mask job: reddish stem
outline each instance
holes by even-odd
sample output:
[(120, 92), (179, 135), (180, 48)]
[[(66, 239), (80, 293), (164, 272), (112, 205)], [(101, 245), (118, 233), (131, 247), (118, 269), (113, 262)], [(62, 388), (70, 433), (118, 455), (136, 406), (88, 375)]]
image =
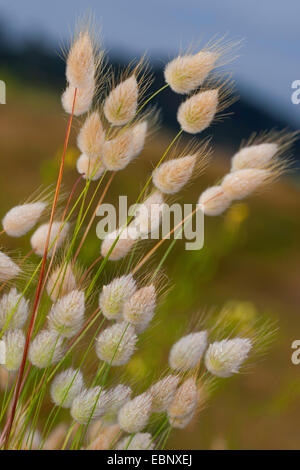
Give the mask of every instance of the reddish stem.
[(30, 342), (35, 322), (38, 305), (43, 283), (43, 279), (45, 270), (50, 237), (52, 225), (57, 204), (62, 178), (65, 158), (74, 112), (77, 89), (76, 87), (75, 89), (72, 108), (72, 112), (69, 119), (67, 130), (64, 143), (64, 147), (61, 162), (56, 188), (55, 194), (52, 206), (48, 232), (42, 263), (39, 280), (36, 293), (33, 309), (27, 334), (23, 356), (19, 371), (14, 397), (12, 408), (8, 421), (8, 426), (6, 434), (5, 449), (7, 449), (11, 430), (21, 389), (22, 380), (26, 363)]

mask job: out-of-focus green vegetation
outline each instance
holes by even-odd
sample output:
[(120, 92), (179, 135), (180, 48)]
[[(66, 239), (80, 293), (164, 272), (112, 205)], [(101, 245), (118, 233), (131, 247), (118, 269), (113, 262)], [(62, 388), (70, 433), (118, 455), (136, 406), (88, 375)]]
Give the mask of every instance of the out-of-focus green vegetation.
[[(291, 363), (292, 341), (300, 337), (300, 318), (299, 314), (300, 294), (300, 257), (299, 244), (300, 226), (299, 211), (300, 207), (299, 190), (294, 183), (285, 180), (266, 193), (254, 197), (246, 203), (234, 205), (223, 217), (205, 219), (205, 245), (201, 251), (185, 251), (183, 241), (178, 241), (168, 257), (164, 267), (164, 276), (167, 281), (169, 291), (158, 313), (153, 326), (142, 338), (143, 346), (124, 371), (129, 379), (138, 377), (144, 383), (167, 366), (167, 357), (170, 346), (183, 333), (196, 313), (207, 313), (230, 304), (236, 315), (267, 315), (278, 321), (279, 331), (276, 341), (264, 361), (255, 364), (251, 372), (226, 381), (197, 420), (191, 424), (189, 430), (175, 433), (168, 445), (172, 448), (299, 448), (300, 398), (299, 368)], [(0, 108), (0, 140), (1, 144), (0, 169), (0, 216), (2, 217), (9, 208), (25, 200), (42, 184), (47, 186), (54, 183), (63, 142), (67, 119), (60, 106), (59, 96), (42, 90), (25, 89), (16, 81), (7, 91), (7, 103)], [(157, 162), (172, 137), (163, 129), (152, 137), (139, 159), (115, 177), (106, 201), (116, 203), (119, 194), (128, 195), (130, 202), (134, 202), (152, 168), (153, 162)], [(216, 148), (211, 164), (207, 171), (182, 193), (181, 202), (195, 203), (201, 191), (219, 179), (228, 168), (227, 149)], [(75, 120), (65, 168), (64, 188), (67, 193), (76, 179), (75, 162), (79, 153), (76, 147), (76, 134), (80, 121)], [(88, 267), (99, 254), (100, 244), (93, 227), (81, 253), (80, 262)], [(6, 249), (27, 252), (29, 248), (29, 236), (22, 239), (1, 238), (1, 243)], [(120, 271), (119, 265), (110, 263), (98, 287)], [(168, 240), (160, 250), (158, 258), (164, 253), (168, 245)], [(157, 266), (152, 259), (144, 272)]]

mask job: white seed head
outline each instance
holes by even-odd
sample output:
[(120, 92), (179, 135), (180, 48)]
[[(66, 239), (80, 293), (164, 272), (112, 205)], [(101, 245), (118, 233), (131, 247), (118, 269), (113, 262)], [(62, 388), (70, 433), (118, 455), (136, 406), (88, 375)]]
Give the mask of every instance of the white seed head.
[(97, 386), (91, 389), (86, 389), (77, 395), (73, 401), (71, 407), (71, 414), (74, 419), (81, 424), (86, 424), (90, 421), (97, 419), (104, 415), (108, 408), (111, 402), (111, 398), (107, 392), (99, 386)]
[(132, 392), (131, 388), (124, 385), (120, 384), (115, 387), (109, 390), (110, 398), (110, 405), (104, 417), (105, 423), (111, 423), (116, 422), (118, 413), (121, 407), (130, 400)]
[(175, 93), (185, 94), (194, 90), (200, 86), (214, 67), (215, 63), (218, 58), (218, 54), (214, 52), (204, 50), (194, 55), (179, 56), (166, 65), (164, 76), (165, 74), (165, 79)]
[(152, 398), (150, 394), (145, 392), (126, 403), (119, 411), (118, 420), (120, 427), (125, 431), (129, 433), (136, 433), (144, 429), (148, 422), (151, 410)]
[[(49, 241), (48, 252), (47, 256), (49, 257), (52, 255), (55, 245), (57, 250), (61, 247), (65, 240), (69, 231), (69, 223), (67, 222), (62, 226), (61, 222), (53, 222), (51, 229)], [(31, 238), (31, 244), (32, 248), (37, 255), (42, 257), (44, 254), (49, 228), (49, 223), (40, 226), (34, 233)]]
[(46, 288), (49, 296), (54, 303), (58, 298), (66, 295), (72, 291), (76, 289), (76, 280), (71, 267), (69, 264), (67, 266), (63, 265), (61, 266), (57, 266), (51, 273), (47, 282)]
[[(121, 259), (125, 257), (130, 251), (136, 242), (136, 237), (132, 237), (130, 228), (121, 228), (107, 234), (103, 240), (101, 246), (101, 255), (105, 258), (108, 254), (110, 252), (108, 259), (112, 261), (116, 261)], [(113, 250), (111, 249), (114, 244)], [(119, 239), (116, 241), (117, 237)]]
[(7, 255), (0, 251), (0, 282), (5, 282), (14, 278), (22, 271), (20, 269)]
[(182, 417), (176, 417), (168, 416), (170, 425), (174, 428), (182, 429), (186, 427), (190, 422), (193, 418), (195, 413), (195, 411), (194, 409), (191, 413)]
[[(81, 88), (77, 88), (75, 101), (74, 108), (74, 115), (78, 116), (85, 113), (90, 109), (92, 105), (95, 88), (95, 83), (93, 79), (88, 82), (88, 84)], [(76, 88), (70, 84), (66, 89), (62, 95), (62, 105), (64, 109), (68, 114), (72, 113), (73, 106), (75, 93)]]
[(207, 369), (214, 375), (221, 377), (228, 377), (239, 372), (241, 366), (247, 358), (252, 346), (250, 339), (244, 338), (236, 338), (228, 340), (224, 340), (212, 343), (209, 347), (205, 355), (205, 364)]
[(136, 290), (136, 283), (131, 274), (125, 275), (115, 279), (109, 284), (103, 287), (102, 291), (99, 298), (99, 306), (104, 316), (110, 320), (115, 319), (119, 319), (122, 315), (122, 311), (124, 304), (133, 294)]
[(39, 368), (45, 368), (49, 366), (54, 363), (56, 363), (61, 359), (63, 352), (62, 343), (62, 339), (53, 331), (43, 330), (39, 332), (32, 342), (29, 349), (29, 358), (32, 364)]
[(194, 378), (188, 378), (177, 390), (175, 394), (174, 398), (168, 410), (168, 414), (170, 418), (184, 418), (191, 414), (197, 407), (198, 394), (196, 382)]
[(23, 327), (27, 319), (28, 315), (29, 302), (18, 292), (16, 288), (12, 288), (9, 292), (3, 295), (0, 301), (0, 329), (6, 328), (10, 329), (21, 328)]
[(134, 326), (137, 332), (140, 333), (146, 329), (153, 317), (156, 304), (156, 294), (155, 287), (153, 284), (148, 286), (141, 288), (134, 293), (124, 305), (123, 312), (123, 318)]
[(69, 408), (77, 395), (82, 391), (83, 385), (83, 379), (82, 374), (79, 370), (75, 370), (72, 368), (70, 368), (58, 374), (54, 379), (51, 385), (50, 392), (52, 400), (56, 405), (65, 408)]
[(132, 129), (132, 158), (134, 158), (138, 156), (142, 151), (144, 147), (148, 126), (147, 121), (143, 121), (135, 125)]
[(163, 193), (169, 194), (173, 194), (181, 190), (188, 181), (191, 178), (196, 161), (196, 155), (187, 156), (162, 163), (159, 167), (154, 170), (152, 175), (154, 185)]
[(132, 119), (135, 115), (137, 107), (138, 93), (138, 85), (136, 79), (134, 75), (122, 82), (113, 89), (108, 96), (105, 101), (104, 106), (104, 113), (107, 120), (112, 124), (116, 126), (123, 125)]
[(194, 95), (181, 104), (178, 110), (177, 119), (183, 130), (188, 133), (195, 134), (200, 132), (207, 128), (212, 122), (217, 111), (218, 105), (218, 89), (200, 92)]
[(104, 164), (103, 164), (102, 160), (98, 159), (91, 158), (84, 154), (81, 154), (79, 158), (77, 159), (76, 166), (78, 173), (82, 175), (84, 179), (90, 179), (93, 181), (99, 180), (101, 176), (102, 176), (105, 170)]
[(141, 204), (137, 208), (134, 220), (132, 222), (129, 227), (132, 232), (133, 236), (138, 237), (143, 237), (151, 233), (155, 234), (159, 227), (161, 222), (165, 207), (164, 203), (163, 196), (159, 191), (155, 191)]
[(174, 398), (176, 390), (178, 386), (180, 378), (178, 376), (170, 375), (153, 384), (150, 388), (149, 391), (152, 397), (152, 412), (161, 412), (166, 410), (171, 404)]
[(18, 329), (13, 330), (9, 330), (3, 337), (5, 345), (5, 362), (4, 367), (9, 371), (13, 371), (17, 370), (20, 366), (22, 359), (24, 351), (25, 343), (25, 336), (22, 330)]
[(83, 291), (74, 290), (60, 299), (53, 305), (48, 316), (48, 324), (50, 331), (54, 331), (62, 337), (69, 338), (75, 335), (80, 329), (83, 323), (85, 308), (85, 296)]
[(115, 448), (115, 450), (153, 450), (154, 448), (154, 443), (152, 437), (150, 433), (138, 433), (133, 436), (134, 437), (128, 436), (124, 437), (123, 439), (118, 442)]
[(235, 171), (226, 175), (222, 183), (222, 187), (226, 195), (233, 200), (239, 200), (244, 198), (248, 196), (260, 187), (269, 180), (272, 176), (270, 171), (262, 169), (244, 169)]
[(105, 132), (103, 128), (99, 114), (95, 111), (88, 116), (80, 130), (77, 140), (78, 146), (82, 153), (91, 158), (98, 158), (101, 156), (105, 139)]
[(42, 202), (37, 202), (35, 203), (19, 205), (11, 209), (5, 216), (2, 221), (3, 227), (7, 235), (14, 237), (20, 237), (24, 235), (34, 227), (40, 217), (46, 206), (46, 204)]
[(95, 72), (95, 68), (94, 49), (92, 40), (88, 32), (86, 31), (80, 33), (78, 38), (73, 44), (70, 49), (67, 59), (66, 70), (66, 76), (68, 81), (72, 86), (77, 87), (82, 87), (87, 85), (94, 76)]
[(100, 359), (114, 366), (125, 365), (130, 359), (135, 350), (137, 339), (134, 328), (126, 322), (119, 322), (107, 328), (102, 332), (101, 332), (96, 341), (96, 353), (99, 358)]
[(243, 148), (239, 151), (232, 157), (231, 164), (231, 171), (235, 171), (243, 169), (247, 169), (251, 168), (262, 169), (266, 168), (279, 149), (278, 144), (274, 143), (260, 143), (262, 144), (248, 146)]
[(183, 337), (177, 342), (172, 346), (169, 357), (169, 363), (171, 368), (180, 371), (186, 371), (195, 368), (200, 360), (207, 346), (207, 331), (202, 331), (200, 332), (192, 333), (188, 335)]
[(223, 190), (222, 186), (214, 186), (205, 190), (200, 196), (198, 203), (202, 205), (202, 209), (204, 214), (210, 216), (215, 216), (219, 215), (225, 211), (231, 204), (232, 200)]
[(129, 163), (133, 157), (133, 143), (132, 130), (129, 129), (121, 133), (114, 138), (105, 142), (103, 150), (103, 161), (106, 168), (111, 171), (118, 171), (124, 169)]

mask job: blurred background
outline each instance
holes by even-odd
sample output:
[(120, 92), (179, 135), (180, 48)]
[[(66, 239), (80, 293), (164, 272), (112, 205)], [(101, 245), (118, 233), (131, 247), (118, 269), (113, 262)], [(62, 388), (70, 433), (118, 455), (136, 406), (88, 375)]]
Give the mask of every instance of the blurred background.
[[(144, 1), (100, 0), (0, 1), (0, 79), (6, 82), (6, 105), (0, 105), (0, 217), (15, 204), (25, 200), (42, 184), (47, 186), (55, 182), (67, 119), (61, 108), (60, 96), (65, 84), (61, 46), (67, 43), (78, 17), (92, 13), (101, 31), (109, 62), (117, 68), (123, 68), (133, 59), (146, 52), (154, 73), (153, 91), (162, 85), (164, 63), (191, 44), (201, 46), (214, 37), (242, 41), (236, 60), (225, 67), (225, 71), (232, 74), (239, 99), (230, 109), (232, 115), (209, 129), (214, 149), (213, 159), (209, 168), (182, 196), (184, 202), (195, 202), (203, 189), (216, 181), (227, 171), (230, 157), (238, 148), (242, 139), (247, 139), (252, 133), (272, 128), (297, 130), (300, 125), (300, 106), (292, 103), (292, 82), (300, 79), (300, 61), (299, 26), (300, 4), (297, 0), (281, 2), (249, 0), (242, 2), (238, 0), (185, 0)], [(299, 246), (300, 226), (299, 171), (300, 145), (294, 146), (294, 161), (292, 173), (266, 193), (254, 197), (245, 203), (235, 205), (222, 217), (206, 219), (204, 248), (200, 251), (185, 251), (182, 243), (177, 243), (165, 265), (165, 272), (170, 280), (171, 292), (159, 311), (159, 320), (145, 339), (146, 350), (136, 355), (126, 373), (138, 376), (142, 382), (150, 369), (162, 369), (170, 346), (183, 332), (194, 313), (230, 306), (237, 315), (268, 315), (278, 322), (279, 330), (277, 339), (267, 357), (252, 368), (252, 372), (226, 381), (196, 422), (191, 423), (189, 430), (176, 433), (169, 443), (170, 448), (202, 449), (213, 448), (240, 449), (297, 449), (300, 441), (300, 367), (291, 363), (291, 343), (300, 337), (300, 253)], [(167, 90), (156, 99), (156, 105), (161, 111), (161, 127), (149, 142), (139, 160), (119, 175), (114, 181), (109, 198), (114, 202), (118, 194), (128, 194), (133, 203), (151, 169), (177, 131), (176, 112), (181, 98)], [(65, 189), (69, 189), (76, 176), (75, 163), (79, 153), (76, 147), (76, 130), (80, 126), (77, 120), (72, 135), (66, 162)], [(100, 243), (93, 232), (81, 255), (82, 264), (89, 265), (98, 255)], [(20, 250), (19, 242), (5, 238), (5, 248)], [(28, 237), (21, 248), (28, 251)]]

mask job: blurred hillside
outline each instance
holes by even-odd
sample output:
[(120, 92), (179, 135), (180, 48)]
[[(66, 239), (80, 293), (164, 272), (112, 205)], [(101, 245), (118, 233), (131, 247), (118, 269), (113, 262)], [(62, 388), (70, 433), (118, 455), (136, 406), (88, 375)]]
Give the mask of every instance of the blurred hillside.
[[(299, 449), (300, 395), (299, 367), (291, 364), (291, 343), (300, 337), (299, 305), (300, 301), (300, 255), (299, 246), (300, 224), (299, 216), (300, 202), (297, 182), (286, 179), (266, 193), (255, 196), (246, 203), (234, 205), (223, 217), (207, 218), (205, 222), (205, 247), (199, 251), (185, 251), (183, 244), (179, 241), (165, 263), (165, 271), (170, 281), (170, 295), (162, 306), (153, 328), (144, 336), (145, 350), (137, 353), (126, 372), (129, 376), (138, 374), (141, 381), (147, 380), (149, 368), (155, 372), (165, 368), (169, 347), (184, 331), (194, 313), (218, 309), (230, 303), (236, 311), (254, 315), (267, 314), (279, 324), (278, 337), (265, 361), (255, 364), (251, 373), (230, 379), (201, 414), (199, 421), (191, 424), (189, 430), (178, 432), (170, 444), (170, 448), (254, 448)], [(24, 200), (42, 184), (47, 186), (55, 181), (67, 119), (60, 106), (60, 93), (64, 86), (64, 63), (37, 43), (25, 43), (22, 51), (13, 49), (0, 39), (0, 78), (7, 80), (7, 104), (0, 107), (0, 219), (12, 205)], [(219, 179), (228, 168), (228, 160), (233, 148), (238, 147), (240, 138), (247, 138), (251, 132), (272, 127), (285, 127), (287, 123), (281, 123), (242, 100), (233, 107), (234, 115), (212, 128), (214, 153), (210, 168), (182, 194), (182, 201), (195, 202), (201, 191)], [(163, 121), (169, 124), (151, 138), (140, 158), (115, 178), (106, 200), (116, 202), (118, 194), (128, 194), (130, 201), (134, 201), (153, 165), (158, 160), (174, 135), (175, 116), (178, 103), (175, 95), (166, 91), (157, 103), (162, 109)], [(75, 120), (66, 162), (64, 181), (65, 191), (69, 190), (76, 177), (75, 162), (79, 153), (76, 147), (76, 132), (81, 120)], [(81, 256), (81, 262), (87, 266), (98, 256), (100, 245), (93, 229)], [(29, 235), (21, 241), (4, 237), (1, 241), (7, 249), (29, 251)], [(159, 87), (162, 82), (162, 73), (157, 69), (154, 87)], [(118, 270), (115, 264), (111, 264), (103, 282)]]

